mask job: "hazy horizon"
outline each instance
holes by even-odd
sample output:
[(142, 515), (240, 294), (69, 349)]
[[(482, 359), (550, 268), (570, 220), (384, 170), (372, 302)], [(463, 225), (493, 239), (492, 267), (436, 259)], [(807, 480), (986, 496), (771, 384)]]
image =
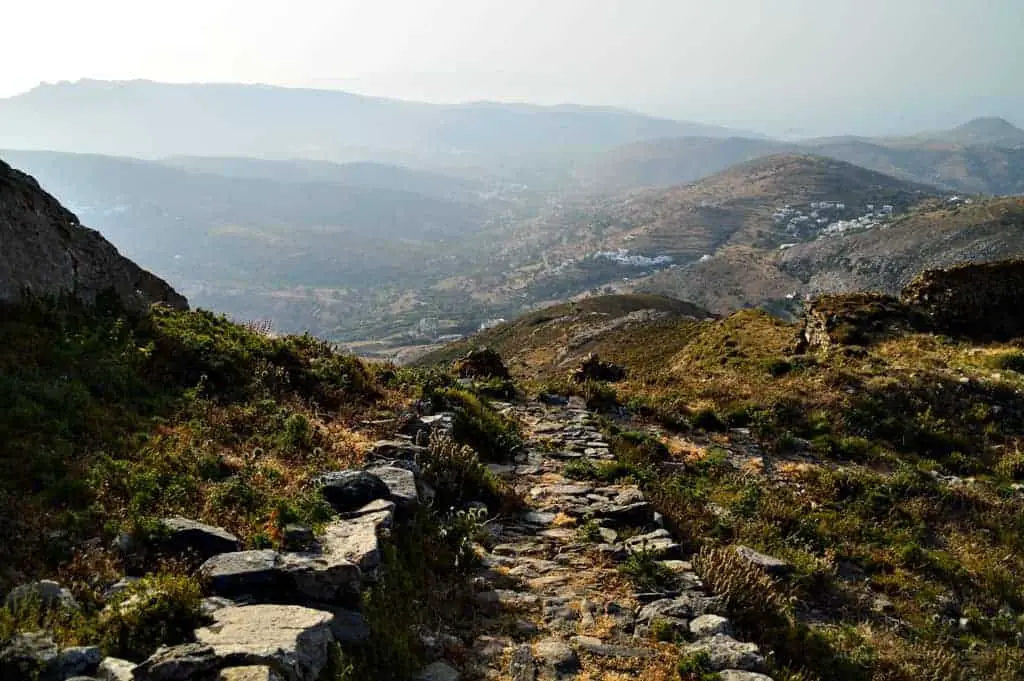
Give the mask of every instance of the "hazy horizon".
[(0, 43), (0, 62), (19, 65), (0, 74), (0, 98), (27, 91), (41, 82), (143, 79), (166, 82), (232, 82), (335, 89), (375, 96), (444, 103), (487, 100), (548, 105), (566, 103), (620, 107), (664, 117), (747, 128), (773, 134), (882, 134), (948, 127), (978, 116), (1001, 116), (1019, 124), (1024, 116), (1024, 81), (1015, 33), (1024, 22), (1024, 5), (1017, 0), (964, 3), (947, 0), (835, 0), (826, 6), (818, 0), (699, 2), (588, 0), (497, 2), (493, 0), (392, 0), (373, 4), (300, 0), (287, 7), (264, 0), (184, 0), (172, 6), (155, 7), (122, 0), (96, 0), (86, 5), (65, 0), (42, 0), (7, 8), (9, 30)]

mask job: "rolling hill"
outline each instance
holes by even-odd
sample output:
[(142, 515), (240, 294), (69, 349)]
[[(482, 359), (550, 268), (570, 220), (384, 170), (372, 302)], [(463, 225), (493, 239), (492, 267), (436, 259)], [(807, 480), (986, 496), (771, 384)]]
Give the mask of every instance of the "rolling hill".
[[(862, 215), (871, 206), (891, 205), (898, 212), (938, 192), (933, 187), (903, 181), (841, 161), (807, 155), (785, 154), (763, 157), (733, 166), (727, 170), (687, 185), (637, 192), (602, 203), (582, 220), (584, 226), (599, 223), (606, 226), (606, 247), (623, 247), (649, 255), (669, 255), (679, 262), (693, 261), (720, 248), (733, 245), (769, 247), (816, 236), (826, 223)], [(792, 220), (779, 220), (775, 215), (786, 206), (805, 207), (808, 218), (792, 230)], [(829, 201), (830, 207), (817, 211), (809, 205)]]
[(634, 284), (636, 290), (679, 296), (719, 313), (753, 305), (786, 308), (788, 299), (797, 302), (810, 295), (867, 290), (895, 294), (917, 273), (925, 269), (1024, 255), (1024, 200), (1015, 198), (979, 200), (970, 204), (951, 207), (935, 201), (927, 202), (881, 227), (809, 241), (783, 250), (736, 248), (723, 250), (712, 258), (689, 267), (661, 272)]
[(912, 182), (924, 183), (952, 191), (1003, 195), (1024, 193), (1024, 132), (1002, 118), (975, 119), (949, 131), (929, 132), (903, 138), (869, 138), (846, 136), (789, 142), (762, 139), (693, 137), (633, 142), (583, 159), (574, 167), (574, 179), (594, 191), (612, 191), (644, 186), (664, 186), (688, 182), (719, 172), (737, 163), (769, 155), (788, 153), (809, 153), (848, 162)]

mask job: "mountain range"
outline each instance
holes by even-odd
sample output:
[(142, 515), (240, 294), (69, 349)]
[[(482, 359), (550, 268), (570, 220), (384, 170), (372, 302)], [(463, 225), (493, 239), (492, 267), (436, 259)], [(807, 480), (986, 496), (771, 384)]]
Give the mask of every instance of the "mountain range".
[[(906, 277), (868, 276), (873, 270), (852, 252), (884, 253), (889, 232), (907, 244), (900, 271), (989, 255), (1015, 255), (1020, 244), (995, 228), (981, 244), (965, 236), (974, 227), (995, 225), (984, 211), (1007, 211), (1013, 225), (1018, 204), (984, 196), (1024, 194), (1024, 132), (1002, 118), (976, 119), (955, 128), (898, 138), (840, 137), (782, 142), (744, 131), (663, 119), (602, 107), (493, 104), (438, 105), (373, 98), (346, 93), (243, 85), (176, 85), (147, 82), (82, 81), (42, 86), (0, 104), (0, 157), (31, 175), (130, 258), (168, 280), (195, 304), (227, 313), (237, 319), (270, 319), (280, 331), (309, 331), (342, 342), (383, 341), (387, 347), (472, 331), (481, 323), (594, 292), (653, 291), (692, 300), (718, 312), (749, 305), (766, 305), (785, 313), (805, 295), (855, 286), (888, 290)], [(930, 232), (946, 235), (937, 245), (928, 241)], [(913, 229), (894, 226), (914, 215)]]
[(41, 85), (26, 93), (0, 101), (0, 147), (100, 153), (153, 158), (180, 155), (298, 158), (340, 161), (377, 159), (413, 161), (427, 157), (496, 156), (597, 149), (653, 137), (696, 135), (719, 136), (738, 134), (725, 128), (663, 119), (612, 108), (571, 106), (549, 107), (484, 102), (455, 105), (440, 105), (364, 96), (338, 91), (232, 84), (167, 84), (148, 81), (81, 81)]

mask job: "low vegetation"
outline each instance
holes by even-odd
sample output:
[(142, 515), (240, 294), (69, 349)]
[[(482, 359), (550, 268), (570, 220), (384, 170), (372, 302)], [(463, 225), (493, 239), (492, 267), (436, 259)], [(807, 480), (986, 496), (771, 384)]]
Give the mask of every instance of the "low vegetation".
[(0, 460), (6, 474), (0, 482), (0, 540), (9, 552), (0, 576), (0, 591), (23, 579), (67, 566), (84, 539), (96, 538), (105, 546), (120, 531), (146, 532), (153, 518), (183, 513), (230, 529), (254, 548), (274, 544), (284, 523), (302, 521), (315, 524), (325, 519), (326, 508), (307, 488), (310, 477), (329, 467), (343, 467), (358, 460), (367, 437), (352, 427), (357, 418), (387, 407), (398, 395), (381, 386), (370, 368), (311, 337), (269, 338), (209, 313), (159, 310), (141, 317), (129, 317), (112, 305), (89, 309), (64, 301), (39, 302), (5, 310), (0, 335)]
[[(798, 328), (755, 311), (744, 311), (714, 322), (664, 318), (635, 329), (614, 329), (595, 335), (575, 353), (593, 353), (627, 368), (628, 379), (615, 385), (615, 402), (628, 408), (628, 420), (610, 411), (607, 426), (617, 461), (609, 464), (572, 463), (565, 474), (578, 479), (629, 480), (642, 485), (686, 548), (697, 553), (695, 566), (709, 585), (724, 595), (742, 636), (770, 649), (773, 678), (806, 681), (910, 681), (918, 679), (1019, 679), (1024, 662), (1019, 642), (1024, 638), (1024, 467), (1020, 433), (1024, 430), (1024, 382), (1017, 344), (986, 344), (914, 331), (911, 323), (882, 334), (855, 334), (825, 351), (799, 354)], [(517, 332), (509, 364), (518, 378), (536, 392), (565, 390), (556, 328), (535, 339)], [(769, 578), (736, 558), (730, 547), (743, 544), (788, 561), (793, 571), (785, 578)], [(628, 562), (639, 580), (650, 581), (641, 557)]]

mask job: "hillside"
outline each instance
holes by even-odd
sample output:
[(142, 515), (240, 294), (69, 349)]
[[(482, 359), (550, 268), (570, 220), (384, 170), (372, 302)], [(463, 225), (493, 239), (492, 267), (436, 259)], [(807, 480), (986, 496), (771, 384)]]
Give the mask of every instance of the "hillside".
[(489, 347), (499, 352), (505, 358), (511, 372), (519, 378), (553, 375), (589, 352), (592, 342), (599, 342), (608, 333), (628, 334), (639, 328), (648, 328), (652, 322), (677, 323), (681, 320), (704, 320), (711, 314), (685, 301), (654, 295), (612, 295), (588, 297), (573, 302), (547, 307), (498, 326), (475, 334), (466, 340), (452, 343), (416, 359), (414, 363), (420, 366), (449, 364), (475, 347)]
[(808, 153), (847, 162), (908, 181), (936, 186), (952, 191), (1003, 195), (1024, 193), (1024, 132), (1001, 118), (973, 120), (949, 131), (927, 132), (910, 137), (892, 138), (870, 138), (846, 136), (785, 142), (746, 138), (709, 138), (691, 137), (635, 142), (581, 159), (574, 168), (574, 178), (585, 186), (598, 190), (611, 191), (646, 186), (667, 186), (696, 180), (721, 171), (734, 164), (774, 154)]
[[(236, 164), (265, 171), (265, 176), (200, 172), (138, 159), (45, 152), (8, 151), (0, 155), (31, 174), (132, 259), (169, 280), (198, 305), (215, 309), (241, 320), (273, 318), (279, 331), (311, 331), (337, 337), (372, 318), (379, 307), (374, 293), (393, 287), (406, 290), (460, 266), (452, 261), (450, 243), (473, 234), (509, 205), (501, 198), (472, 197), (458, 179), (447, 185), (459, 199), (430, 196), (445, 192), (441, 176), (385, 171), (380, 178), (379, 168), (318, 167), (326, 176), (306, 174), (298, 165), (251, 162)], [(402, 185), (428, 193), (379, 186)]]
[(0, 100), (0, 148), (42, 149), (154, 158), (185, 155), (272, 158), (299, 158), (338, 161), (436, 162), (465, 155), (486, 158), (562, 150), (594, 150), (643, 139), (687, 135), (722, 136), (735, 133), (722, 128), (650, 117), (626, 111), (599, 107), (550, 107), (489, 103), (438, 105), (370, 97), (337, 91), (234, 84), (169, 84), (146, 81), (82, 81), (41, 85), (21, 95)]
[[(940, 336), (921, 328), (918, 314), (894, 300), (857, 294), (823, 301), (813, 310), (835, 333), (830, 346), (801, 349), (802, 325), (782, 323), (761, 312), (743, 311), (715, 320), (658, 318), (619, 327), (554, 308), (510, 323), (501, 333), (487, 332), (467, 342), (504, 348), (512, 375), (532, 391), (577, 393), (608, 414), (608, 432), (617, 436), (617, 461), (574, 464), (573, 477), (582, 483), (626, 479), (639, 482), (674, 531), (705, 547), (707, 560), (722, 562), (704, 578), (720, 587), (741, 632), (776, 651), (773, 677), (848, 681), (993, 678), (1016, 681), (1023, 663), (1017, 641), (1022, 632), (1021, 570), (1024, 490), (1021, 485), (1019, 424), (1024, 417), (1019, 342), (981, 344), (968, 338)], [(624, 368), (624, 381), (575, 384), (567, 378), (589, 351)], [(756, 561), (774, 576), (766, 581), (729, 564), (726, 551), (743, 545), (765, 553)], [(587, 345), (575, 349), (565, 340), (587, 335)], [(989, 281), (967, 296), (984, 299)], [(455, 348), (432, 359), (446, 362)]]
[(927, 140), (955, 145), (979, 145), (1017, 149), (1024, 147), (1024, 131), (1003, 118), (997, 117), (980, 117), (948, 130), (930, 133), (922, 133), (919, 137)]
[(951, 208), (937, 202), (927, 203), (896, 219), (885, 227), (819, 239), (780, 250), (728, 249), (709, 260), (684, 269), (662, 272), (635, 284), (636, 289), (686, 298), (719, 313), (751, 305), (785, 305), (787, 298), (801, 299), (822, 293), (837, 293), (866, 290), (895, 294), (923, 269), (1018, 256), (1024, 252), (1024, 203), (1019, 199), (991, 199)]
[(41, 188), (33, 178), (9, 166), (0, 159), (0, 303), (16, 303), (26, 295), (60, 298), (67, 297), (91, 304), (112, 294), (115, 302), (129, 309), (145, 308), (154, 303), (162, 303), (175, 308), (188, 308), (186, 300), (165, 282), (121, 255), (113, 245), (97, 232), (82, 225), (77, 217)]
[[(646, 255), (669, 255), (679, 262), (691, 262), (722, 247), (733, 245), (772, 246), (816, 237), (828, 224), (870, 212), (867, 206), (891, 205), (895, 211), (901, 211), (936, 192), (933, 188), (906, 182), (846, 163), (808, 155), (774, 155), (739, 164), (691, 184), (664, 189), (643, 191), (601, 203), (583, 219), (602, 225), (605, 232), (605, 248), (625, 247)], [(796, 214), (779, 217), (784, 209), (806, 209), (795, 223)], [(810, 203), (830, 202), (829, 208), (811, 208)]]

